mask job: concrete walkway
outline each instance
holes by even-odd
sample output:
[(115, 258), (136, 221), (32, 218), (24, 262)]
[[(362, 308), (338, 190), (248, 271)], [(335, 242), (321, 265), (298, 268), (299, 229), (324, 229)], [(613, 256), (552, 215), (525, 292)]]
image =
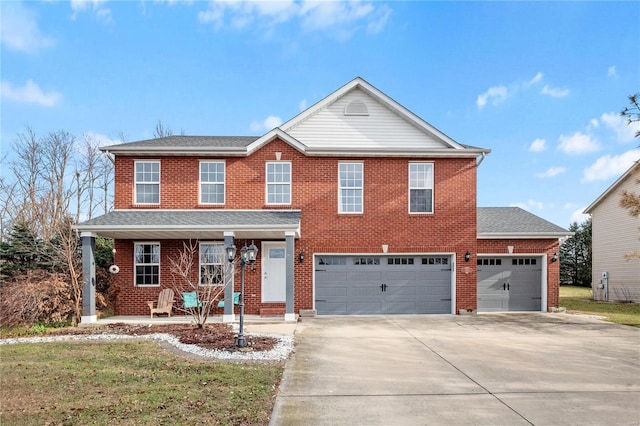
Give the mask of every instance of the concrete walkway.
[[(297, 323), (284, 321), (282, 317), (261, 317), (257, 315), (245, 315), (244, 322), (245, 333), (269, 334), (293, 335), (297, 327)], [(170, 317), (165, 316), (150, 318), (150, 316), (113, 316), (98, 320), (94, 325), (99, 325), (119, 323), (152, 325), (155, 324), (186, 324), (195, 323), (191, 315), (174, 315)], [(218, 323), (222, 322), (222, 316), (212, 316), (207, 319), (207, 324)], [(237, 330), (239, 318), (236, 314), (236, 320), (229, 324)]]
[(594, 318), (564, 314), (533, 313), (466, 316), (364, 316), (303, 318), (296, 328), (296, 351), (288, 361), (270, 425), (640, 425), (640, 329), (606, 323)]

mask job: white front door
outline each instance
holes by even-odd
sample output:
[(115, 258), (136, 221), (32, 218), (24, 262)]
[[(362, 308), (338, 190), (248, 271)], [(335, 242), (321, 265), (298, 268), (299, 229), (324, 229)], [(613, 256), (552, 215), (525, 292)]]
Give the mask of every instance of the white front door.
[(262, 269), (263, 273), (262, 282), (262, 302), (286, 302), (286, 271), (285, 246), (285, 242), (262, 242)]

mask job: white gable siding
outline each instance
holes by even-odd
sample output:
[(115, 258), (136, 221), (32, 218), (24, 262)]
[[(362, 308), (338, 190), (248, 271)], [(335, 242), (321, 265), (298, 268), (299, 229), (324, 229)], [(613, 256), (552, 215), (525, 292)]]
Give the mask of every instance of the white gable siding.
[(597, 288), (604, 271), (609, 273), (609, 300), (634, 300), (640, 303), (640, 259), (635, 258), (630, 260), (625, 260), (625, 254), (635, 251), (640, 251), (640, 218), (631, 216), (628, 211), (619, 205), (621, 195), (624, 190), (635, 192), (636, 194), (640, 192), (640, 186), (636, 181), (638, 175), (631, 174), (616, 190), (612, 192), (598, 205), (592, 210), (592, 269), (594, 297), (600, 300), (604, 298), (603, 290)]
[[(360, 89), (355, 89), (318, 112), (289, 129), (283, 129), (289, 134), (310, 148), (322, 148), (391, 149), (415, 148), (428, 149), (441, 149), (450, 147), (407, 121)], [(362, 101), (367, 105), (369, 115), (344, 115), (346, 105), (355, 100)]]

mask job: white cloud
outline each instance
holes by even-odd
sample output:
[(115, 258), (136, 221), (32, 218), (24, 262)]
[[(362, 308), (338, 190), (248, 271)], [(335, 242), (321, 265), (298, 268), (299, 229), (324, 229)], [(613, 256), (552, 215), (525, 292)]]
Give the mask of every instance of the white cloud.
[(570, 224), (575, 222), (579, 224), (583, 223), (584, 222), (588, 219), (590, 215), (586, 214), (583, 213), (586, 206), (581, 208), (574, 211), (571, 216), (571, 220)]
[(577, 132), (572, 135), (566, 136), (562, 134), (559, 138), (559, 142), (558, 150), (560, 150), (567, 154), (583, 154), (598, 151), (600, 147), (597, 141), (592, 135)]
[(105, 23), (109, 23), (113, 22), (111, 11), (109, 8), (103, 7), (104, 3), (106, 3), (106, 0), (71, 0), (70, 3), (73, 13), (71, 17), (72, 19), (76, 19), (78, 13), (83, 12), (89, 9), (94, 11), (98, 20)]
[(61, 100), (62, 96), (60, 93), (54, 91), (46, 92), (46, 93), (35, 83), (29, 79), (24, 86), (18, 87), (7, 81), (2, 81), (0, 87), (1, 97), (4, 99), (21, 103), (28, 103), (51, 107), (56, 105)]
[(591, 165), (584, 169), (583, 175), (580, 182), (584, 183), (605, 180), (614, 177), (618, 177), (628, 170), (634, 162), (640, 160), (640, 149), (634, 149), (616, 156), (606, 155), (599, 158)]
[(546, 148), (546, 141), (545, 139), (537, 138), (531, 143), (529, 147), (529, 151), (534, 152), (541, 152), (545, 150)]
[(543, 79), (543, 75), (544, 76), (542, 72), (538, 72), (533, 78), (524, 84), (525, 88), (531, 87), (533, 85), (539, 82)]
[(108, 136), (101, 134), (89, 131), (84, 134), (84, 138), (90, 140), (97, 141), (99, 147), (108, 146), (124, 142), (118, 139), (113, 139)]
[(553, 88), (549, 87), (551, 86), (545, 85), (541, 91), (541, 93), (555, 98), (563, 98), (569, 95), (570, 92), (569, 89), (563, 88), (562, 89), (558, 88)]
[(213, 25), (216, 30), (226, 27), (242, 30), (255, 24), (263, 31), (271, 32), (277, 25), (297, 20), (302, 30), (306, 32), (321, 32), (340, 41), (349, 39), (356, 32), (364, 28), (368, 34), (377, 34), (383, 31), (392, 12), (391, 8), (384, 4), (380, 5), (373, 2), (351, 1), (301, 1), (287, 0), (285, 1), (217, 1), (209, 2), (206, 10), (200, 11), (198, 15), (199, 22)]
[(307, 101), (306, 99), (302, 99), (298, 105), (299, 111), (303, 111), (307, 109)]
[(262, 131), (269, 131), (275, 128), (281, 126), (282, 122), (281, 118), (277, 116), (269, 116), (261, 122), (253, 121), (250, 126), (250, 130), (253, 132)]
[(613, 113), (604, 113), (599, 120), (616, 133), (618, 141), (624, 143), (634, 141), (636, 132), (640, 131), (640, 122), (636, 122), (628, 123), (626, 118), (623, 117), (619, 114)]
[(565, 172), (567, 170), (563, 167), (552, 167), (547, 170), (543, 172), (536, 174), (537, 177), (542, 178), (547, 178), (556, 176)]
[(491, 101), (492, 105), (497, 105), (502, 102), (506, 100), (509, 96), (507, 87), (503, 86), (495, 86), (490, 88), (483, 94), (479, 95), (476, 102), (479, 109), (482, 109), (486, 106), (487, 102)]
[(617, 74), (616, 66), (610, 66), (608, 69), (607, 75), (610, 77), (614, 77), (618, 75)]
[(519, 207), (523, 209), (528, 211), (535, 210), (544, 210), (544, 206), (545, 207), (543, 202), (532, 200), (534, 199), (529, 199), (529, 200), (522, 202), (514, 202), (510, 204), (510, 207)]
[(377, 16), (371, 21), (367, 24), (367, 33), (372, 34), (377, 34), (382, 32), (386, 26), (388, 20), (393, 10), (386, 5), (382, 5), (375, 13)]
[(15, 2), (4, 2), (2, 7), (0, 31), (0, 38), (2, 45), (9, 49), (19, 51), (30, 53), (34, 53), (40, 49), (51, 46), (54, 43), (52, 39), (41, 34), (38, 24), (36, 14), (31, 10), (24, 7), (21, 3)]

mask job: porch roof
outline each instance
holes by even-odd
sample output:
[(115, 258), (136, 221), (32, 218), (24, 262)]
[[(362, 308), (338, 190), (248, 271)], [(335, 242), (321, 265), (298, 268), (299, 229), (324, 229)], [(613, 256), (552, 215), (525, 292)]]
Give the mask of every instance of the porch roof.
[(293, 232), (296, 238), (300, 238), (300, 210), (117, 210), (76, 225), (75, 229), (82, 233), (92, 233), (116, 239), (222, 239), (225, 232), (233, 232), (235, 237), (241, 239), (281, 239), (289, 232)]

